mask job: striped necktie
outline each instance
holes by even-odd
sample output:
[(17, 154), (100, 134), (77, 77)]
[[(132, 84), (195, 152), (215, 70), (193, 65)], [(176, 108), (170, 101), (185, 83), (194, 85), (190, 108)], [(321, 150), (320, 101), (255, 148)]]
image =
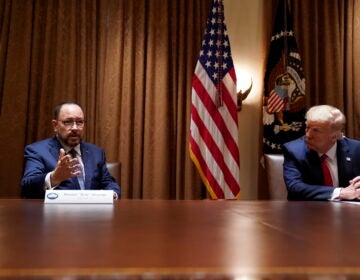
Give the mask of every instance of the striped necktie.
[[(80, 189), (84, 190), (85, 189), (85, 185), (84, 181), (83, 172), (82, 168), (80, 166), (80, 170), (81, 172), (77, 177), (80, 187)], [(73, 149), (72, 148), (69, 152), (69, 153), (72, 157), (73, 158), (77, 158), (77, 152)], [(80, 165), (80, 162), (79, 163)]]

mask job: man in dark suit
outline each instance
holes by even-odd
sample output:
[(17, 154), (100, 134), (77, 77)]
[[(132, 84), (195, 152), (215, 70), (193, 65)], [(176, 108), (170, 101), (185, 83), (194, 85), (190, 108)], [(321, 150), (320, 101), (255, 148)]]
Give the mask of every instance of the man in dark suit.
[(110, 174), (106, 166), (106, 159), (104, 150), (98, 146), (82, 141), (82, 137), (85, 125), (84, 112), (80, 105), (70, 101), (59, 104), (55, 109), (52, 126), (56, 136), (26, 146), (24, 155), (25, 161), (25, 165), (24, 174), (21, 183), (21, 188), (22, 196), (29, 198), (44, 198), (45, 190), (50, 189), (68, 190), (75, 189), (94, 190), (98, 189), (113, 190), (114, 194), (114, 198), (120, 198), (120, 187), (115, 180)]
[(360, 141), (343, 137), (343, 131), (346, 119), (342, 112), (334, 107), (326, 105), (319, 105), (309, 109), (306, 114), (306, 132), (305, 136), (287, 143), (283, 145), (284, 157), (284, 163), (283, 167), (285, 183), (287, 187), (289, 200), (356, 200), (360, 199)]

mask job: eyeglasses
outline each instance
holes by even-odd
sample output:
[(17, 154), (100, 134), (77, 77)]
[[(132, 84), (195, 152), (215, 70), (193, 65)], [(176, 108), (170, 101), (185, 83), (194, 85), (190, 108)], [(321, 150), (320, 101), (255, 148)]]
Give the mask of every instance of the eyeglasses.
[(78, 128), (82, 128), (84, 125), (86, 121), (84, 120), (60, 120), (66, 128), (72, 128), (74, 125), (75, 123)]

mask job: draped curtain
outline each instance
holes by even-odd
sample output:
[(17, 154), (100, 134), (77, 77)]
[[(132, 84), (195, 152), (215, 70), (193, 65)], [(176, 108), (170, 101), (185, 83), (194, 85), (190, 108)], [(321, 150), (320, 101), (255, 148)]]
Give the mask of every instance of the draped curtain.
[[(105, 149), (108, 161), (121, 163), (121, 183), (124, 198), (149, 199), (199, 199), (204, 197), (203, 188), (198, 175), (188, 156), (188, 138), (191, 96), (191, 81), (200, 47), (210, 0), (0, 0), (0, 197), (18, 196), (23, 162), (23, 149), (25, 145), (53, 135), (50, 123), (55, 105), (64, 100), (75, 100), (85, 108), (87, 123), (84, 140), (99, 145)], [(348, 119), (346, 134), (359, 139), (360, 103), (359, 88), (360, 84), (359, 25), (360, 3), (355, 0), (290, 0), (294, 21), (295, 34), (304, 65), (306, 78), (306, 98), (308, 106), (325, 103), (337, 106), (344, 111)], [(273, 18), (277, 0), (273, 0), (273, 7), (265, 11), (266, 22), (265, 31)], [(268, 1), (264, 0), (264, 6), (268, 6)]]
[(105, 149), (108, 161), (121, 163), (121, 181), (123, 198), (160, 199), (192, 199), (201, 198), (203, 190), (199, 177), (188, 156), (188, 139), (191, 92), (191, 81), (200, 47), (208, 13), (209, 0), (130, 0), (35, 0), (31, 1), (15, 0), (0, 0), (0, 127), (1, 131), (0, 196), (19, 196), (16, 182), (20, 182), (23, 166), (23, 149), (25, 145), (53, 135), (50, 124), (55, 105), (65, 100), (75, 100), (84, 107), (87, 120), (84, 140), (97, 144)]
[(360, 139), (360, 132), (359, 128), (360, 122), (360, 13), (360, 2), (355, 0), (336, 0), (332, 1), (312, 0), (290, 0), (293, 13), (295, 34), (303, 60), (306, 78), (306, 96), (308, 105), (328, 104), (337, 107), (343, 111), (347, 117), (347, 122), (345, 134), (350, 137)]

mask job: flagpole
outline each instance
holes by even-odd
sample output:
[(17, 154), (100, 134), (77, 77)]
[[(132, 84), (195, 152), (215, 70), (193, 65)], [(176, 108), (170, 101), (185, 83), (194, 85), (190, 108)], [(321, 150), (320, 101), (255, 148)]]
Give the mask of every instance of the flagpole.
[(284, 67), (284, 68), (287, 73), (288, 59), (288, 16), (287, 18), (288, 10), (288, 0), (285, 0), (284, 3), (284, 40), (284, 53), (283, 51)]

